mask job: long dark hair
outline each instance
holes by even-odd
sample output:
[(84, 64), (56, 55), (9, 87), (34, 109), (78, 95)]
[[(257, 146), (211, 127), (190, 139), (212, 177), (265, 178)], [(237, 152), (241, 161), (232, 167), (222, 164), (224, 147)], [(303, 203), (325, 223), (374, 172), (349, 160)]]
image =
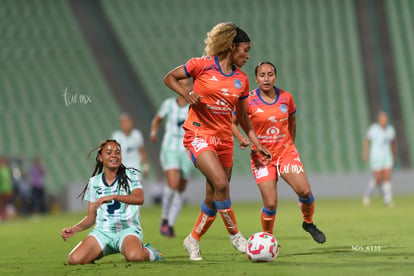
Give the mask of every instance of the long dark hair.
[[(101, 153), (102, 155), (102, 150), (107, 143), (112, 142), (116, 143), (121, 149), (121, 145), (114, 139), (107, 139), (102, 142), (98, 146), (91, 150), (87, 156), (88, 159), (89, 157), (93, 151), (97, 150), (97, 154), (95, 158), (96, 163), (93, 172), (91, 176), (92, 177), (101, 173), (102, 173), (103, 169), (103, 162), (100, 161), (98, 157)], [(117, 172), (118, 188), (119, 190), (123, 188), (127, 193), (128, 195), (130, 192), (130, 188), (128, 182), (130, 179), (126, 174), (126, 167), (121, 163), (120, 167), (119, 167)], [(88, 184), (87, 182), (83, 190), (77, 197), (83, 199), (88, 188)], [(133, 169), (133, 168), (127, 168), (129, 169)], [(134, 170), (139, 171), (135, 169)]]

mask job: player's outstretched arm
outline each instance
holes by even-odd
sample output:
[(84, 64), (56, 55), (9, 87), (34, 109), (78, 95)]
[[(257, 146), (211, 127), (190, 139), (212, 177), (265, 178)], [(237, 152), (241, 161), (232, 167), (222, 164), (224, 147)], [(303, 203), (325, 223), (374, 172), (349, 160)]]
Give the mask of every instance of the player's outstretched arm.
[(96, 218), (96, 211), (94, 203), (90, 202), (89, 201), (88, 208), (88, 212), (86, 216), (77, 224), (71, 227), (64, 228), (61, 232), (61, 236), (65, 242), (68, 238), (69, 238), (73, 236), (75, 233), (80, 232), (89, 228), (93, 225), (95, 224)]

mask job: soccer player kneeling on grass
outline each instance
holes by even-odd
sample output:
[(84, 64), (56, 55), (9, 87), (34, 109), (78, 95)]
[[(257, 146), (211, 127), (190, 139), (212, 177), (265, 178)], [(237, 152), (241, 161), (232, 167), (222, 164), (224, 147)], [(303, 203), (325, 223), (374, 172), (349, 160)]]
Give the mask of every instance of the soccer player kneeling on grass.
[(101, 143), (97, 148), (96, 165), (91, 177), (80, 196), (89, 202), (87, 215), (78, 224), (62, 229), (61, 236), (65, 241), (76, 233), (87, 229), (96, 224), (95, 228), (91, 231), (87, 237), (82, 241), (69, 253), (68, 264), (88, 264), (107, 255), (120, 252), (127, 261), (135, 262), (140, 261), (154, 261), (163, 259), (163, 255), (149, 244), (143, 245), (143, 234), (140, 221), (139, 206), (143, 204), (144, 200), (143, 188), (136, 171), (125, 167), (122, 163), (121, 146), (117, 141), (108, 139)]

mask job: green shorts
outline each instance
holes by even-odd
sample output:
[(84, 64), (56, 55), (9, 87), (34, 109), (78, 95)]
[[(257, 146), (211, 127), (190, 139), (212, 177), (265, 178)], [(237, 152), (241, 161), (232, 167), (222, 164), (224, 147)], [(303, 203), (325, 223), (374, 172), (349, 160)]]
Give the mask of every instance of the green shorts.
[(393, 167), (394, 159), (393, 161), (393, 156), (389, 155), (386, 156), (376, 157), (375, 156), (370, 158), (370, 167), (371, 171), (378, 171), (386, 169), (392, 169)]
[(176, 169), (180, 170), (181, 174), (184, 179), (189, 179), (194, 171), (196, 169), (195, 168), (190, 158), (187, 154), (186, 152), (178, 151), (173, 151), (169, 150), (161, 149), (160, 156), (161, 165), (164, 171), (170, 170), (172, 169)]
[(110, 232), (106, 232), (95, 228), (88, 235), (95, 237), (101, 248), (104, 255), (108, 255), (118, 253), (120, 253), (123, 240), (128, 236), (131, 235), (135, 236), (139, 238), (142, 243), (143, 239), (143, 235), (141, 231), (137, 228), (128, 228), (118, 232), (114, 233)]

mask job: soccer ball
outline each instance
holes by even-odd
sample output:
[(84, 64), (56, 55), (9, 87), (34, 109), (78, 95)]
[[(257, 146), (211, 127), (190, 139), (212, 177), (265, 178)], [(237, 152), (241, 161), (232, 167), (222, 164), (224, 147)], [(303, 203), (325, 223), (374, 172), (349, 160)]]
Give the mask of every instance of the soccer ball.
[(247, 245), (246, 254), (251, 262), (269, 262), (275, 260), (279, 252), (279, 246), (277, 241), (275, 237), (269, 233), (263, 232), (259, 232), (254, 234), (249, 237)]

